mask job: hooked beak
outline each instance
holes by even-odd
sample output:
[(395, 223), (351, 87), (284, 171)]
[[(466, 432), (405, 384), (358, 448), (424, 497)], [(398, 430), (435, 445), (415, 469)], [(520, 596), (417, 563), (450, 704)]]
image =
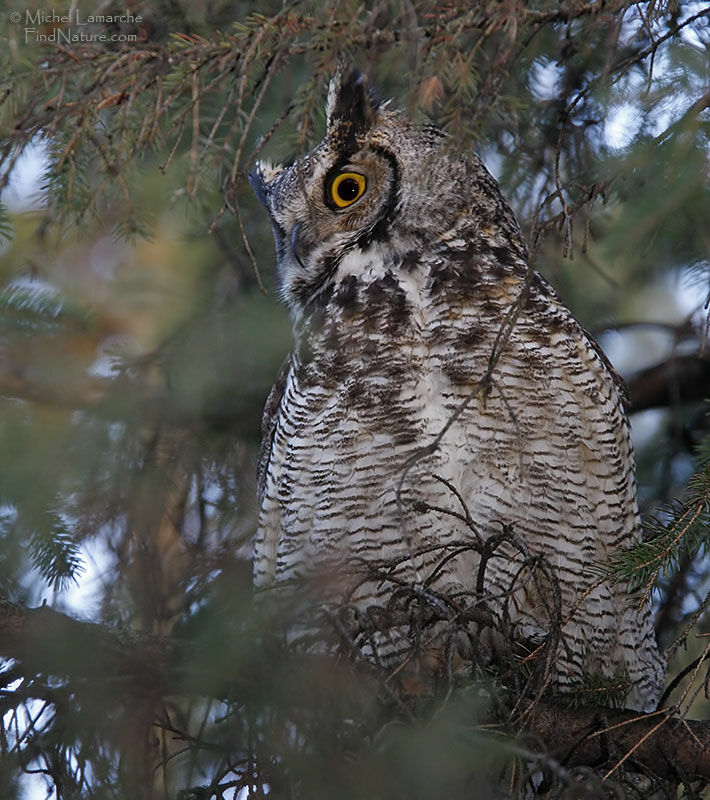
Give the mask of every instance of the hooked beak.
[(301, 257), (302, 243), (299, 239), (302, 224), (298, 223), (293, 227), (289, 240), (286, 232), (274, 219), (269, 208), (268, 198), (269, 194), (267, 181), (260, 162), (256, 162), (255, 166), (248, 174), (248, 179), (254, 193), (259, 201), (270, 214), (277, 244), (277, 252), (282, 248), (286, 241), (289, 241), (291, 252), (294, 258), (301, 268), (305, 270), (304, 262)]
[(299, 231), (301, 227), (301, 223), (297, 223), (294, 227), (292, 231), (291, 238), (291, 250), (294, 257), (298, 264), (305, 270), (305, 267), (301, 258), (299, 254), (299, 242), (298, 237)]
[(248, 174), (248, 180), (259, 202), (268, 210), (267, 195), (267, 185), (264, 178), (260, 163), (258, 161), (255, 166)]

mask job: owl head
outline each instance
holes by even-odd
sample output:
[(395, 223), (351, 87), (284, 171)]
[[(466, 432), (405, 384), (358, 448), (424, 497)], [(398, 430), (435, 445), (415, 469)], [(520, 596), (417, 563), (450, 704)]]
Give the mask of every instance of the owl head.
[(330, 83), (326, 107), (327, 130), (324, 139), (313, 151), (287, 167), (258, 161), (248, 179), (270, 216), (276, 245), (277, 265), (282, 297), (297, 316), (327, 291), (342, 264), (360, 279), (375, 264), (393, 272), (411, 263), (413, 253), (438, 251), (461, 244), (463, 234), (468, 246), (476, 237), (509, 247), (511, 236), (518, 240), (524, 258), (518, 227), (493, 178), (476, 157), (463, 158), (453, 153), (444, 133), (432, 125), (417, 126), (401, 112), (377, 101), (362, 72), (339, 69)]

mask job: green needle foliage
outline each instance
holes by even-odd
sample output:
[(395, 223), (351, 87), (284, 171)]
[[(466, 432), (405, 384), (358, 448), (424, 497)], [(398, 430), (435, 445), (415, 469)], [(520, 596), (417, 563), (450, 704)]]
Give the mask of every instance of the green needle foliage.
[(644, 540), (632, 548), (618, 550), (609, 557), (608, 574), (614, 579), (628, 581), (632, 591), (642, 589), (645, 595), (649, 594), (661, 576), (668, 576), (678, 571), (685, 560), (693, 560), (704, 555), (702, 551), (710, 542), (710, 444), (707, 439), (699, 449), (700, 470), (688, 480), (686, 494), (683, 499), (667, 505), (646, 521)]

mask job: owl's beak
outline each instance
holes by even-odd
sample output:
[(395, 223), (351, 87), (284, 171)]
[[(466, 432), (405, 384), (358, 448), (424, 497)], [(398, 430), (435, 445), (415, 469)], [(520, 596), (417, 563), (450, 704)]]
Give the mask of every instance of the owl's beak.
[(297, 223), (294, 227), (291, 234), (291, 241), (290, 241), (292, 253), (295, 259), (302, 269), (306, 269), (301, 258), (300, 251), (299, 233), (301, 228), (301, 223)]
[(267, 185), (264, 179), (263, 173), (259, 162), (257, 162), (255, 166), (248, 174), (248, 180), (259, 202), (268, 210), (267, 193)]

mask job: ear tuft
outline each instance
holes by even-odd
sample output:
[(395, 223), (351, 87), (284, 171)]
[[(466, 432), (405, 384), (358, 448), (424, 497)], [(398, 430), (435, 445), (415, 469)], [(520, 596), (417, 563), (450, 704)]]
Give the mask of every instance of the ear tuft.
[(347, 127), (347, 133), (349, 137), (366, 132), (373, 124), (376, 105), (372, 100), (366, 76), (357, 69), (351, 68), (346, 70), (341, 62), (329, 86), (326, 108), (327, 128), (330, 133), (342, 126)]

